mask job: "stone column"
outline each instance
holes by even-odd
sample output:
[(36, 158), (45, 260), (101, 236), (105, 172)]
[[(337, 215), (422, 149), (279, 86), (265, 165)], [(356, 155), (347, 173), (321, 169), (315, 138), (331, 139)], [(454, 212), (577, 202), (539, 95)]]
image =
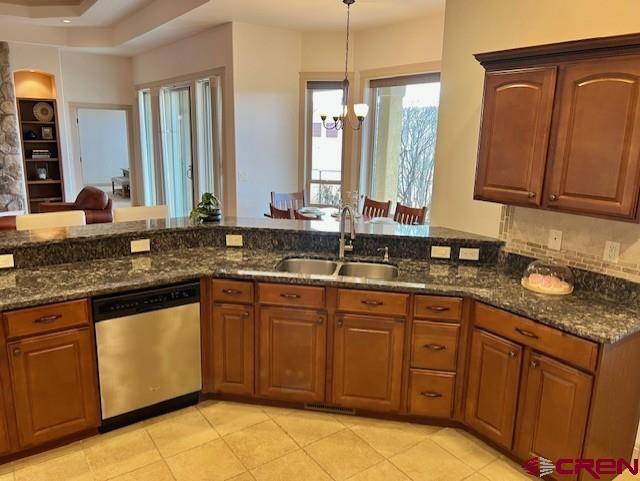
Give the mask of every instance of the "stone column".
[(11, 211), (26, 211), (26, 198), (24, 190), (23, 174), (23, 166), (19, 133), (15, 94), (9, 62), (9, 46), (7, 42), (0, 42), (0, 213)]

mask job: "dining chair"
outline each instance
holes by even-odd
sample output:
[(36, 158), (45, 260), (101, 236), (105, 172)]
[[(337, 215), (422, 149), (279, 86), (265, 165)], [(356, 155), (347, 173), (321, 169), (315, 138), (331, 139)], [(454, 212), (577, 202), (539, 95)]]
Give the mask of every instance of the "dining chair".
[(169, 213), (167, 205), (157, 205), (153, 206), (144, 206), (120, 208), (114, 209), (114, 222), (118, 223), (122, 222), (143, 221), (157, 219), (166, 219)]
[(388, 217), (391, 205), (391, 201), (383, 202), (377, 201), (365, 196), (363, 209), (362, 214), (366, 217)]
[(417, 208), (413, 208), (397, 203), (396, 210), (394, 216), (394, 220), (400, 224), (413, 225), (421, 225), (425, 223), (427, 211), (427, 207)]
[(293, 218), (290, 209), (280, 209), (275, 206), (274, 206), (271, 202), (269, 206), (270, 208), (271, 219), (291, 219)]
[(20, 231), (42, 229), (48, 229), (78, 226), (82, 226), (86, 225), (86, 217), (84, 211), (79, 211), (71, 211), (29, 214), (16, 216), (16, 230)]
[(304, 191), (299, 192), (289, 193), (281, 193), (271, 192), (271, 203), (277, 208), (282, 210), (286, 209), (290, 209), (299, 210), (305, 206), (305, 200)]

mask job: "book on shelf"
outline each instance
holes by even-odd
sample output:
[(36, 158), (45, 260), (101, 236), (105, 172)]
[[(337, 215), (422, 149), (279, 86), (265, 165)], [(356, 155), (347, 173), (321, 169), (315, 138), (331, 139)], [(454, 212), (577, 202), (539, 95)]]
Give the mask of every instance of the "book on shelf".
[(51, 156), (50, 152), (47, 150), (38, 149), (34, 149), (32, 152), (31, 157), (32, 159), (36, 159), (40, 158), (45, 159), (49, 159)]

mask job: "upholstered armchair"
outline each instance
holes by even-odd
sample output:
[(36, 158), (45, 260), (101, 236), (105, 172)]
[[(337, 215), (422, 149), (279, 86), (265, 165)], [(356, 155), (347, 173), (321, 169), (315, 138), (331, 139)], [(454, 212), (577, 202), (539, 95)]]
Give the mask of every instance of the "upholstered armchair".
[(73, 203), (55, 202), (46, 202), (40, 204), (40, 213), (76, 210), (84, 210), (87, 224), (106, 223), (113, 223), (112, 201), (105, 192), (97, 188), (89, 186), (82, 189)]

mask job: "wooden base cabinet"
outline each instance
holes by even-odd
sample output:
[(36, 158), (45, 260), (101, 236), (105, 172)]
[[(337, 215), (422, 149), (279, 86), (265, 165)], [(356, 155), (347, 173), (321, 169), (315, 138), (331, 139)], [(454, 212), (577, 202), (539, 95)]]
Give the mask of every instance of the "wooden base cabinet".
[[(518, 456), (522, 459), (528, 459), (539, 456), (552, 460), (563, 458), (577, 459), (581, 457), (584, 437), (589, 411), (593, 380), (592, 376), (538, 353), (532, 353), (526, 368), (521, 393), (521, 414), (516, 447)], [(558, 479), (576, 479), (574, 476)]]
[(99, 423), (97, 392), (97, 373), (94, 354), (94, 343), (89, 327), (29, 338), (10, 343), (8, 347), (9, 364), (13, 386), (20, 448), (37, 445), (97, 427)]
[(405, 320), (361, 315), (339, 315), (335, 322), (334, 350), (333, 403), (342, 406), (380, 412), (398, 412), (400, 407)]
[(258, 395), (265, 397), (287, 401), (310, 402), (323, 402), (325, 397), (326, 361), (326, 313), (314, 310), (268, 307), (261, 306), (258, 321)]
[(481, 330), (474, 329), (472, 337), (472, 343), (468, 376), (467, 393), (465, 416), (466, 423), (475, 430), (501, 446), (511, 450), (513, 443), (522, 357), (522, 348), (516, 344)]
[(254, 390), (254, 311), (252, 306), (225, 304), (217, 304), (213, 306), (212, 341), (212, 347), (214, 360), (213, 371), (213, 388), (215, 392), (242, 395), (252, 395)]

